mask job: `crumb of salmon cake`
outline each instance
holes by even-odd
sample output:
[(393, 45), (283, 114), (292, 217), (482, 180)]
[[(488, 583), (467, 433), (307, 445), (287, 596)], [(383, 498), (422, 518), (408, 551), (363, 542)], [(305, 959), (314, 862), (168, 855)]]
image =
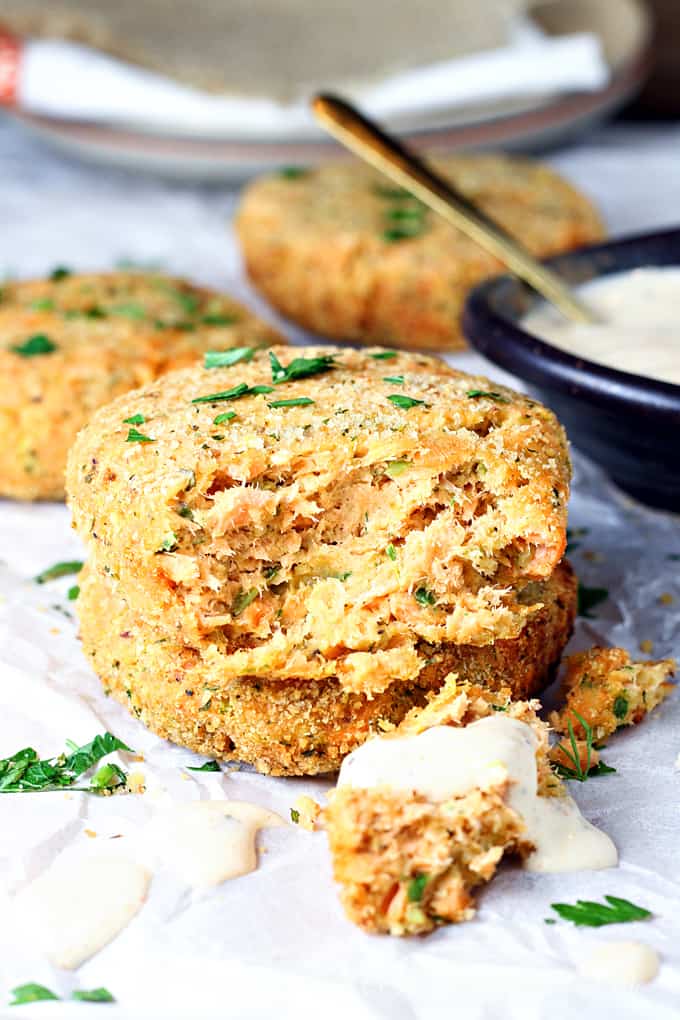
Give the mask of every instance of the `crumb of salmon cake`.
[(584, 739), (587, 735), (581, 719), (592, 729), (592, 739), (599, 742), (622, 727), (637, 724), (669, 695), (675, 686), (670, 679), (675, 673), (676, 663), (672, 660), (633, 662), (628, 652), (621, 648), (595, 647), (587, 651), (568, 657), (562, 691), (564, 707), (550, 715), (551, 726), (560, 734), (568, 733), (570, 723), (576, 738)]
[(317, 823), (322, 811), (321, 806), (312, 798), (306, 795), (302, 795), (296, 799), (291, 811), (291, 820), (301, 828), (311, 832), (316, 831), (318, 827)]
[[(276, 174), (260, 177), (246, 187), (235, 222), (249, 277), (266, 298), (288, 318), (323, 336), (367, 344), (387, 344), (414, 349), (449, 350), (465, 347), (460, 318), (467, 293), (476, 283), (503, 270), (501, 262), (375, 170), (356, 161), (336, 162), (313, 168), (292, 178)], [(487, 154), (455, 156), (434, 160), (434, 166), (535, 255), (545, 257), (603, 237), (603, 224), (589, 200), (550, 168), (527, 159)]]
[[(296, 351), (276, 348), (230, 367), (179, 371), (99, 409), (79, 435), (69, 458), (68, 489), (75, 526), (88, 546), (91, 561), (119, 578), (131, 608), (167, 635), (222, 643), (224, 677), (308, 678), (336, 677), (346, 689), (371, 694), (419, 676), (430, 658), (425, 647), (448, 643), (486, 646), (517, 637), (542, 604), (523, 600), (530, 583), (549, 579), (565, 550), (570, 468), (565, 436), (553, 414), (535, 401), (483, 378), (455, 372), (437, 358), (383, 351), (360, 351), (323, 346)], [(127, 443), (127, 417), (143, 415), (149, 443)]]
[[(524, 821), (506, 802), (510, 782), (502, 763), (489, 770), (482, 784), (462, 794), (437, 801), (421, 793), (380, 786), (365, 789), (342, 784), (332, 791), (322, 818), (332, 857), (334, 878), (341, 886), (340, 897), (348, 918), (366, 931), (396, 935), (423, 934), (443, 924), (469, 920), (475, 913), (472, 890), (491, 879), (506, 852), (526, 856), (534, 849), (525, 832)], [(538, 717), (539, 702), (512, 702), (507, 691), (490, 692), (475, 685), (458, 685), (453, 674), (425, 708), (412, 710), (399, 727), (381, 739), (418, 735), (436, 726), (464, 727), (500, 712), (530, 726), (537, 740), (536, 753), (538, 792), (540, 796), (561, 796), (565, 789), (550, 767), (548, 757), (548, 727)]]
[[(207, 352), (282, 343), (282, 336), (226, 295), (174, 278), (150, 272), (72, 273), (60, 268), (49, 279), (4, 282), (0, 291), (0, 373), (4, 382), (0, 396), (0, 495), (23, 500), (63, 500), (67, 452), (80, 429), (96, 409), (124, 393), (152, 381), (171, 370), (198, 363)], [(131, 411), (126, 429), (142, 443), (147, 432), (143, 416)]]

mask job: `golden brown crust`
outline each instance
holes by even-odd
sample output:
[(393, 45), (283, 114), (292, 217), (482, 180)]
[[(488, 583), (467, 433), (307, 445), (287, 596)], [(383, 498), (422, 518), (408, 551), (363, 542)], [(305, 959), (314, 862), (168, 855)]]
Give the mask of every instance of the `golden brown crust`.
[[(0, 290), (0, 372), (4, 381), (0, 398), (0, 495), (21, 499), (63, 499), (66, 455), (78, 431), (96, 409), (126, 391), (148, 383), (168, 370), (194, 364), (209, 349), (221, 350), (248, 344), (256, 347), (282, 341), (281, 336), (227, 296), (168, 277), (143, 272), (118, 272), (101, 274), (67, 274), (56, 279), (6, 283)], [(15, 351), (35, 336), (47, 339), (49, 350), (29, 356)]]
[[(290, 319), (326, 337), (413, 348), (451, 350), (464, 346), (459, 323), (465, 295), (474, 284), (502, 270), (502, 264), (450, 225), (408, 197), (399, 197), (399, 191), (377, 172), (356, 163), (337, 163), (310, 170), (292, 179), (279, 175), (262, 177), (247, 188), (236, 221), (248, 273), (259, 290)], [(535, 254), (544, 257), (603, 238), (602, 221), (588, 200), (549, 168), (527, 160), (497, 156), (458, 156), (433, 161), (455, 184)], [(415, 236), (388, 242), (385, 233), (408, 230), (420, 232)]]
[[(219, 649), (224, 680), (250, 676), (273, 679), (338, 677), (347, 690), (376, 693), (398, 680), (414, 682), (427, 665), (425, 645), (478, 644), (516, 638), (542, 602), (527, 582), (550, 577), (564, 550), (569, 464), (564, 435), (551, 411), (485, 379), (454, 372), (438, 359), (402, 354), (383, 361), (381, 354), (322, 347), (300, 351), (306, 360), (334, 358), (331, 370), (233, 401), (192, 403), (193, 399), (240, 387), (273, 385), (267, 353), (227, 369), (176, 372), (101, 409), (79, 435), (69, 458), (68, 488), (75, 526), (89, 546), (93, 564), (119, 578), (127, 601), (153, 626), (190, 643), (209, 639)], [(125, 419), (141, 412), (152, 444), (127, 444)], [(304, 401), (303, 406), (271, 407), (274, 399)], [(278, 348), (272, 352), (287, 365), (293, 352)], [(216, 427), (214, 419), (226, 411), (236, 417)]]
[(566, 661), (566, 671), (562, 687), (564, 706), (559, 712), (551, 713), (551, 724), (558, 733), (567, 734), (571, 723), (576, 737), (584, 738), (586, 734), (578, 716), (590, 726), (596, 741), (602, 740), (622, 727), (638, 723), (670, 694), (674, 687), (670, 680), (676, 669), (675, 660), (633, 662), (628, 652), (621, 648), (595, 647), (587, 651), (570, 656)]
[(427, 648), (429, 663), (415, 683), (396, 682), (370, 699), (364, 694), (344, 690), (336, 679), (279, 681), (246, 677), (232, 680), (225, 676), (219, 652), (206, 641), (192, 647), (163, 637), (127, 606), (114, 579), (88, 565), (82, 575), (77, 606), (84, 652), (101, 678), (105, 689), (159, 735), (211, 757), (237, 759), (252, 763), (259, 771), (285, 775), (314, 774), (336, 770), (344, 757), (376, 732), (384, 732), (399, 723), (413, 706), (426, 704), (427, 694), (439, 689), (445, 676), (454, 669), (460, 680), (500, 688), (499, 701), (533, 696), (548, 681), (571, 632), (576, 601), (574, 576), (565, 562), (538, 591), (544, 606), (516, 639), (481, 648), (457, 646)]

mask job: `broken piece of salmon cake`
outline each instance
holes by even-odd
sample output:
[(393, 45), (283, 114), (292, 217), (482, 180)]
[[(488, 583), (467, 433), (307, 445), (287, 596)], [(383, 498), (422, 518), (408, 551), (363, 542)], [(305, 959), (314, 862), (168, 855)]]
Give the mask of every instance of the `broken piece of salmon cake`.
[[(468, 920), (474, 913), (473, 889), (491, 879), (506, 852), (527, 856), (534, 848), (521, 815), (507, 802), (511, 780), (508, 771), (492, 752), (494, 739), (526, 740), (522, 725), (533, 738), (528, 754), (535, 750), (537, 792), (546, 797), (564, 790), (547, 763), (548, 727), (537, 717), (538, 702), (510, 702), (509, 696), (473, 686), (457, 687), (453, 676), (424, 709), (413, 709), (394, 733), (370, 742), (346, 759), (323, 817), (333, 861), (334, 878), (341, 886), (340, 897), (349, 919), (368, 932), (408, 935), (426, 933), (441, 924)], [(436, 747), (449, 736), (463, 737), (457, 750), (458, 782), (451, 782), (451, 759), (446, 765)], [(400, 780), (395, 787), (387, 782), (390, 765), (378, 759), (385, 753), (399, 759)], [(427, 739), (427, 745), (405, 744), (402, 738)], [(466, 738), (488, 741), (481, 752)], [(501, 732), (516, 727), (517, 733)]]
[(624, 648), (595, 647), (589, 650), (569, 656), (566, 661), (566, 671), (562, 685), (563, 708), (551, 714), (550, 723), (559, 734), (567, 734), (571, 725), (575, 738), (584, 740), (588, 735), (583, 723), (591, 730), (591, 740), (600, 741), (622, 727), (637, 724), (669, 695), (674, 686), (670, 678), (674, 675), (676, 663), (672, 660), (634, 662)]

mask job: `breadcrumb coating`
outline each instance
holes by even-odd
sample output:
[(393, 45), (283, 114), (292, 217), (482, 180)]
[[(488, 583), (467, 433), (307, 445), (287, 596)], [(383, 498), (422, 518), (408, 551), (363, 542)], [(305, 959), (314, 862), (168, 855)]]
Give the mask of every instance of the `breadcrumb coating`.
[[(502, 263), (377, 172), (357, 162), (337, 162), (290, 176), (276, 174), (263, 177), (248, 185), (237, 215), (236, 226), (250, 279), (275, 307), (299, 324), (325, 337), (423, 349), (452, 350), (465, 346), (460, 323), (465, 296), (481, 280), (504, 270)], [(603, 224), (590, 202), (550, 168), (525, 159), (495, 155), (461, 155), (433, 160), (434, 166), (536, 256), (546, 257), (603, 238)]]
[[(310, 375), (279, 383), (265, 351), (228, 369), (185, 369), (101, 408), (79, 435), (69, 459), (68, 490), (75, 526), (89, 548), (93, 565), (120, 580), (127, 602), (150, 624), (189, 643), (210, 639), (219, 649), (223, 680), (253, 677), (275, 680), (336, 678), (349, 691), (377, 694), (396, 681), (414, 682), (428, 665), (427, 645), (468, 644), (482, 646), (516, 638), (542, 604), (526, 600), (530, 581), (548, 579), (563, 555), (570, 468), (565, 437), (553, 414), (536, 402), (487, 380), (455, 372), (439, 360), (423, 356), (313, 346), (294, 355), (326, 367)], [(149, 443), (127, 443), (125, 418), (142, 414)], [(291, 362), (292, 350), (273, 349), (284, 370)]]
[(669, 679), (674, 675), (676, 664), (673, 660), (633, 662), (628, 652), (621, 648), (595, 647), (587, 651), (570, 656), (566, 661), (566, 671), (562, 686), (563, 708), (551, 714), (550, 723), (558, 733), (567, 734), (570, 721), (577, 738), (585, 738), (586, 734), (578, 715), (592, 728), (594, 741), (601, 741), (622, 727), (637, 724), (670, 694), (675, 685)]
[(280, 335), (227, 296), (170, 277), (142, 272), (121, 272), (98, 274), (71, 274), (62, 269), (54, 279), (4, 283), (0, 289), (0, 373), (4, 381), (0, 397), (0, 495), (29, 500), (58, 500), (64, 498), (64, 473), (68, 451), (78, 431), (95, 410), (121, 394), (148, 383), (169, 370), (195, 364), (206, 350), (226, 350), (247, 343), (258, 347), (282, 341)]

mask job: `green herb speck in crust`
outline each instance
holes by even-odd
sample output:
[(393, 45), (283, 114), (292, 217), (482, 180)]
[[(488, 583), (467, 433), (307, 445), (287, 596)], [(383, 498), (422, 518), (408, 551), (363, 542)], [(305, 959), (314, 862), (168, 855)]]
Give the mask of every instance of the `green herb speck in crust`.
[(396, 460), (385, 463), (385, 474), (392, 478), (395, 478), (400, 476), (412, 466), (410, 462), (405, 460)]
[(49, 298), (38, 298), (30, 303), (31, 310), (40, 311), (49, 311), (54, 310), (55, 306), (54, 301)]
[(240, 383), (235, 386), (227, 390), (195, 398), (191, 402), (192, 404), (209, 403), (213, 403), (236, 400), (248, 396), (265, 393), (269, 393), (273, 391), (271, 387), (264, 385), (259, 385), (251, 387), (244, 383)]
[(202, 324), (210, 326), (228, 326), (237, 323), (239, 320), (238, 316), (233, 314), (219, 313), (208, 313), (203, 316), (201, 320)]
[(228, 411), (217, 415), (213, 420), (213, 424), (218, 425), (226, 423), (232, 420), (237, 417), (236, 412), (232, 411)]
[(383, 382), (391, 383), (397, 385), (404, 385), (404, 376), (390, 376), (388, 377), (383, 377)]
[(476, 389), (466, 391), (466, 396), (469, 398), (487, 398), (499, 403), (510, 403), (510, 399), (501, 394), (496, 391), (487, 391)]
[(298, 810), (294, 808), (290, 808), (290, 814), (291, 820), (294, 824), (298, 824), (300, 819), (300, 815)]
[(74, 585), (69, 588), (67, 593), (67, 597), (69, 601), (75, 601), (79, 597), (80, 591), (80, 585)]
[(177, 536), (172, 532), (164, 538), (160, 548), (156, 551), (160, 553), (167, 553), (175, 551), (178, 546)]
[(74, 574), (79, 573), (83, 566), (83, 561), (60, 561), (42, 571), (34, 578), (39, 585), (56, 579)]
[(403, 410), (407, 410), (420, 405), (425, 405), (425, 401), (400, 394), (388, 395), (387, 399), (393, 404)]
[(431, 607), (435, 605), (436, 599), (435, 594), (424, 586), (419, 586), (414, 592), (414, 598), (420, 605)]
[(146, 420), (143, 414), (138, 413), (127, 418), (122, 421), (125, 424), (135, 425), (144, 424)]
[(281, 399), (283, 400), (272, 401), (268, 403), (268, 408), (284, 408), (313, 405), (315, 402), (311, 398), (305, 397), (298, 397), (300, 398)]
[(25, 341), (10, 346), (10, 350), (14, 353), (25, 358), (49, 354), (57, 350), (57, 345), (45, 334), (34, 334)]
[(389, 559), (396, 562), (397, 556), (397, 552), (395, 546), (391, 543), (386, 546), (385, 552)]
[(398, 357), (398, 352), (391, 350), (384, 351), (370, 354), (370, 357), (375, 360), (390, 360)]
[(613, 712), (617, 719), (622, 720), (626, 717), (629, 707), (629, 703), (627, 697), (620, 693), (615, 699), (613, 705)]
[(295, 166), (284, 166), (278, 170), (278, 176), (287, 180), (294, 180), (299, 179), (308, 175), (309, 171), (307, 168)]
[(425, 874), (419, 874), (410, 879), (407, 889), (407, 895), (409, 902), (421, 902), (425, 888), (429, 880), (429, 876)]
[(152, 443), (156, 441), (154, 439), (140, 432), (136, 428), (132, 427), (129, 430), (125, 441), (131, 443)]
[(229, 367), (239, 363), (251, 361), (257, 348), (245, 346), (224, 351), (209, 351), (205, 353), (204, 360), (204, 367), (207, 369), (222, 367)]
[(51, 272), (49, 276), (50, 281), (57, 282), (66, 278), (72, 275), (72, 271), (68, 268), (64, 266), (56, 266)]
[(140, 303), (130, 301), (118, 304), (110, 308), (110, 314), (119, 316), (133, 320), (143, 320), (146, 316), (146, 310)]
[(231, 609), (232, 616), (237, 617), (257, 598), (258, 594), (257, 588), (252, 588), (247, 591), (240, 591), (234, 600)]

